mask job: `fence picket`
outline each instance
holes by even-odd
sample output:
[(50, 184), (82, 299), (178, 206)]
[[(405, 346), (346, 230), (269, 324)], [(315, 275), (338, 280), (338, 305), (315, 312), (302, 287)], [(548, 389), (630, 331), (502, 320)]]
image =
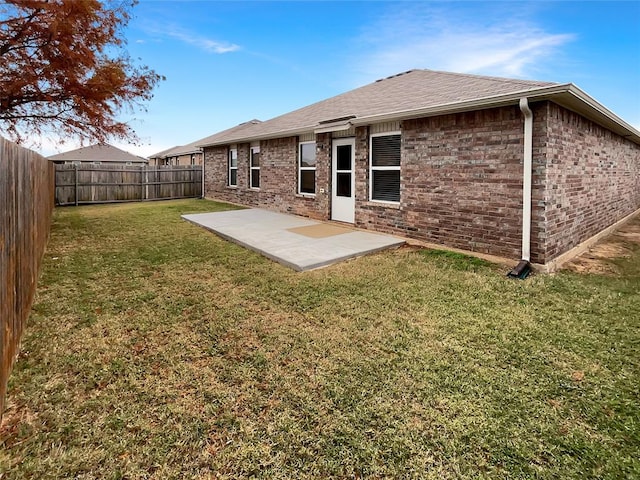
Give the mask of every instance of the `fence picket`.
[(39, 270), (49, 234), (54, 201), (54, 182), (55, 172), (53, 166), (47, 159), (32, 151), (28, 150), (0, 137), (0, 349), (0, 418), (4, 410), (5, 400), (8, 378), (16, 358), (23, 330), (30, 312), (37, 284)]

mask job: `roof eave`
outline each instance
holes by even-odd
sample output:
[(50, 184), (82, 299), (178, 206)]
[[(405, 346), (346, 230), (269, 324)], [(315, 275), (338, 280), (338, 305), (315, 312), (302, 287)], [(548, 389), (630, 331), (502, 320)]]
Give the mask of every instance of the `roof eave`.
[(570, 84), (562, 84), (519, 91), (501, 95), (495, 95), (467, 101), (446, 103), (423, 108), (392, 112), (356, 118), (350, 121), (355, 126), (388, 121), (394, 121), (468, 111), (517, 104), (522, 97), (526, 97), (532, 99), (551, 96), (568, 89)]
[(300, 135), (306, 133), (313, 132), (317, 125), (310, 125), (312, 126), (298, 127), (293, 129), (283, 130), (275, 132), (271, 132), (259, 135), (253, 135), (227, 138), (217, 141), (199, 144), (195, 145), (202, 148), (220, 146), (238, 143), (247, 143), (253, 141), (288, 137)]
[(567, 94), (553, 99), (557, 103), (588, 118), (637, 144), (640, 144), (640, 131), (622, 119), (610, 110), (575, 85), (571, 84)]
[(459, 112), (517, 104), (520, 98), (525, 97), (532, 101), (541, 100), (551, 100), (568, 109), (576, 112), (636, 143), (640, 144), (640, 132), (572, 83), (567, 83), (516, 92), (504, 95), (491, 96), (464, 102), (456, 102), (423, 108), (362, 117), (351, 120), (352, 124), (356, 126), (388, 121), (397, 121)]
[(170, 152), (166, 154), (161, 157), (156, 157), (159, 158), (163, 158), (176, 157), (193, 154), (202, 153), (202, 150), (199, 148), (195, 149), (194, 149), (176, 152)]

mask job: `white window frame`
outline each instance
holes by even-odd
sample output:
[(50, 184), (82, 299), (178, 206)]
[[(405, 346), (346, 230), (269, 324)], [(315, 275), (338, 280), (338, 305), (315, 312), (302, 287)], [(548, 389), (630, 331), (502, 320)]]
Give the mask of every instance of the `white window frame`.
[[(297, 193), (304, 196), (315, 197), (316, 193), (316, 177), (317, 163), (312, 167), (303, 167), (301, 162), (302, 160), (302, 146), (306, 144), (313, 144), (315, 150), (316, 141), (315, 140), (311, 141), (303, 141), (299, 142), (298, 153), (298, 186)], [(314, 193), (303, 192), (301, 191), (302, 181), (302, 171), (314, 171)]]
[[(228, 167), (228, 173), (227, 186), (234, 187), (238, 187), (238, 157), (237, 148), (229, 148), (227, 157)], [(232, 175), (231, 173), (234, 169), (236, 173), (236, 183), (234, 184), (231, 183)], [(232, 156), (235, 152), (236, 166), (232, 168), (232, 162), (231, 164)]]
[[(393, 201), (374, 199), (373, 196), (373, 171), (393, 171), (397, 170), (401, 173), (402, 143), (402, 134), (400, 130), (380, 133), (370, 134), (369, 139), (369, 201), (379, 203), (394, 205), (399, 205), (401, 201)], [(401, 135), (400, 164), (397, 166), (381, 166), (375, 167), (372, 165), (373, 155), (373, 137), (390, 136), (394, 135)]]
[[(250, 188), (256, 190), (260, 189), (260, 185), (261, 181), (260, 176), (260, 165), (256, 167), (253, 166), (253, 158), (254, 152), (260, 153), (260, 146), (250, 146), (249, 163), (249, 180)], [(258, 186), (253, 186), (253, 173), (256, 169), (258, 172)]]

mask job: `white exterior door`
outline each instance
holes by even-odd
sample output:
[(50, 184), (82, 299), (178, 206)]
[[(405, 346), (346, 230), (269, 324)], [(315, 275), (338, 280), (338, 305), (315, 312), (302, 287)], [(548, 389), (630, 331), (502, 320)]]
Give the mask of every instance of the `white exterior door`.
[(355, 150), (355, 139), (351, 138), (345, 139), (334, 139), (332, 143), (332, 190), (331, 219), (349, 223), (354, 223), (355, 219), (355, 181), (354, 168), (355, 160), (354, 156)]

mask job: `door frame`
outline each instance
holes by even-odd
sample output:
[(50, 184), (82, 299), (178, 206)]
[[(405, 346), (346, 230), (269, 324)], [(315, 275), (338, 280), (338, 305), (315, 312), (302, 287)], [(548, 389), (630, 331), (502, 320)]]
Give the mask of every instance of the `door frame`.
[[(331, 172), (331, 219), (348, 223), (355, 223), (355, 137), (349, 137), (345, 138), (332, 139)], [(337, 167), (337, 146), (351, 145), (351, 171), (343, 170), (338, 172)], [(348, 173), (348, 171), (351, 175), (350, 197), (337, 196), (337, 173)]]

